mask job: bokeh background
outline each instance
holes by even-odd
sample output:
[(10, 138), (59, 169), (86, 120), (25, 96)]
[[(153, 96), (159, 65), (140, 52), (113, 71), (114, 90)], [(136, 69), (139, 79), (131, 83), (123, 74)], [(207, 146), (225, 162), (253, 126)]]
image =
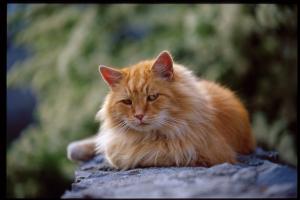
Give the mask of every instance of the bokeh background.
[(260, 146), (265, 149), (278, 151), (281, 162), (293, 166), (297, 166), (297, 50), (297, 5), (276, 5), (270, 4), (249, 5), (214, 4), (170, 5), (164, 4), (150, 5), (118, 4), (114, 5), (30, 4), (8, 4), (7, 11), (7, 137), (7, 197), (59, 197), (70, 187), (77, 164), (68, 161), (66, 157), (66, 147), (69, 142), (97, 133), (99, 124), (93, 119), (108, 89), (98, 74), (98, 65), (103, 64), (114, 67), (126, 66), (142, 60), (156, 57), (161, 50), (170, 50), (176, 62), (186, 65), (200, 77), (217, 81), (233, 89), (241, 98), (249, 110), (254, 133)]

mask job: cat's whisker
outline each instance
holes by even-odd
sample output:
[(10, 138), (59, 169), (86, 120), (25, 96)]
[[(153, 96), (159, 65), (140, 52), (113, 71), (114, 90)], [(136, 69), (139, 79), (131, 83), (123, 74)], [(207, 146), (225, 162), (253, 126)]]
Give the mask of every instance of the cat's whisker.
[[(161, 121), (157, 122), (161, 125), (164, 125), (171, 128), (172, 130), (173, 131), (174, 131), (178, 134), (182, 133), (181, 132), (178, 127), (179, 126), (175, 126), (177, 125), (170, 122), (171, 121), (163, 120), (165, 121)], [(172, 135), (171, 133), (170, 135)]]
[(127, 126), (126, 122), (122, 121), (120, 123), (113, 127), (112, 128), (120, 131), (120, 132), (124, 131), (125, 133), (125, 130), (128, 131), (125, 129), (129, 127)]
[(184, 125), (185, 127), (186, 123), (182, 120), (181, 120), (173, 118), (170, 118), (166, 119), (168, 122), (173, 123), (174, 122), (176, 124)]

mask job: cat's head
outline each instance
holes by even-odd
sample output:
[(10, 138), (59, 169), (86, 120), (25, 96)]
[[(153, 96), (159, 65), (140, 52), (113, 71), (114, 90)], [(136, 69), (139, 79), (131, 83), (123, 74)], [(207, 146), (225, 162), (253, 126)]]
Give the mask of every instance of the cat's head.
[(172, 125), (171, 121), (175, 119), (173, 115), (176, 114), (179, 105), (174, 90), (174, 84), (176, 77), (173, 68), (173, 61), (171, 55), (166, 51), (162, 51), (156, 59), (144, 61), (129, 67), (121, 69), (116, 69), (100, 65), (99, 67), (99, 71), (105, 81), (110, 88), (110, 98), (106, 105), (107, 115), (113, 122), (116, 127), (133, 129), (142, 132), (145, 131), (156, 130), (163, 126), (167, 127)]

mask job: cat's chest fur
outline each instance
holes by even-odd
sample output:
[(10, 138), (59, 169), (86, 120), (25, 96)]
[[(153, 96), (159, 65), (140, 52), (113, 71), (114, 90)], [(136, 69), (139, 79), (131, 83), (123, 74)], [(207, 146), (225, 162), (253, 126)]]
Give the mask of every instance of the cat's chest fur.
[(103, 132), (99, 137), (99, 142), (101, 139), (101, 143), (105, 145), (105, 154), (107, 159), (114, 167), (122, 169), (126, 169), (135, 167), (140, 166), (140, 167), (155, 166), (176, 166), (195, 165), (197, 160), (196, 153), (197, 149), (195, 144), (191, 144), (191, 142), (186, 139), (184, 140), (178, 137), (172, 137), (172, 138), (165, 136), (169, 133), (162, 133), (159, 129), (150, 133), (127, 132), (122, 134), (109, 132), (105, 133)]

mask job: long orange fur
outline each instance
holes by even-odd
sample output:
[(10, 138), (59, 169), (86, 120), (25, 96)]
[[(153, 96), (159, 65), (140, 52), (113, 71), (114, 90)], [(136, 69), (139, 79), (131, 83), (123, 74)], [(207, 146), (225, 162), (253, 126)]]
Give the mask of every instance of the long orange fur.
[[(119, 169), (126, 169), (138, 167), (163, 166), (210, 166), (224, 162), (236, 163), (236, 153), (247, 154), (252, 152), (255, 147), (255, 140), (252, 134), (247, 110), (235, 94), (227, 88), (211, 81), (199, 79), (189, 70), (181, 65), (174, 63), (169, 53), (164, 50), (156, 59), (143, 61), (129, 67), (113, 71), (104, 67), (100, 68), (100, 73), (111, 89), (107, 96), (101, 109), (95, 117), (102, 121), (100, 131), (94, 141), (96, 153), (103, 153), (110, 164)], [(145, 122), (149, 125), (137, 125), (136, 113), (143, 113)], [(158, 68), (164, 68), (163, 64), (171, 66), (165, 70), (154, 74), (154, 64)], [(147, 97), (153, 94), (159, 94), (155, 101), (147, 101)], [(131, 105), (124, 104), (123, 99), (129, 99), (133, 101)], [(161, 63), (156, 64), (157, 60)]]

